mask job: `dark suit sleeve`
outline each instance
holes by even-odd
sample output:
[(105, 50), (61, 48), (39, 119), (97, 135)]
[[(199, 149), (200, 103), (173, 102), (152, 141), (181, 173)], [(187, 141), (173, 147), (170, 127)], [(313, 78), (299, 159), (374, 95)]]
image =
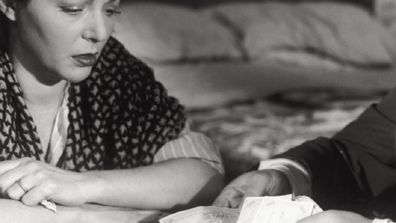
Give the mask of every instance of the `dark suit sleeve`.
[(328, 208), (340, 207), (340, 206), (371, 199), (377, 196), (385, 190), (393, 186), (396, 178), (395, 134), (396, 116), (396, 94), (394, 89), (393, 92), (384, 98), (380, 103), (370, 106), (359, 118), (352, 122), (332, 138), (319, 138), (315, 140), (307, 142), (276, 157), (293, 159), (304, 165), (310, 173), (312, 181), (312, 189), (313, 197)]
[(296, 161), (305, 166), (309, 173), (311, 178), (311, 197), (324, 209), (339, 209), (354, 210), (352, 209), (361, 198), (368, 200), (369, 195), (366, 184), (360, 185), (358, 180), (355, 177), (349, 165), (344, 156), (347, 155), (342, 152), (344, 148), (337, 140), (322, 137), (314, 140), (308, 141), (282, 154), (276, 156), (275, 158), (286, 158)]

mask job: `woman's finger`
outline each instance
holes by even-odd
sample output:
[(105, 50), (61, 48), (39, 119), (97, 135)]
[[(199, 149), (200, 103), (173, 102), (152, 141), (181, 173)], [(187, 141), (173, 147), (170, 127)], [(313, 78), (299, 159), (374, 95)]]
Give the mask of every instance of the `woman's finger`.
[(42, 189), (44, 188), (40, 186), (36, 186), (32, 188), (31, 189), (31, 190), (24, 194), (21, 199), (22, 203), (29, 206), (36, 206), (40, 204), (41, 202), (42, 201), (47, 199), (47, 193)]
[[(24, 178), (24, 176), (28, 176), (29, 175), (36, 170), (35, 165), (34, 163), (29, 161), (25, 161), (18, 166), (14, 168), (9, 170), (1, 175), (0, 176), (0, 192), (4, 193), (4, 192), (8, 190), (9, 187), (19, 180)], [(33, 185), (26, 185), (26, 184), (23, 179), (23, 184), (24, 182), (26, 186), (25, 190), (28, 187), (29, 190)]]
[(9, 187), (6, 192), (7, 196), (11, 199), (16, 200), (20, 200), (21, 198), (27, 191), (28, 190), (24, 189), (22, 185), (18, 183), (15, 183)]
[(14, 200), (20, 200), (22, 196), (23, 196), (33, 188), (37, 181), (36, 177), (35, 177), (32, 175), (27, 175), (29, 176), (25, 176), (20, 179), (16, 181), (6, 190), (5, 194), (10, 198)]

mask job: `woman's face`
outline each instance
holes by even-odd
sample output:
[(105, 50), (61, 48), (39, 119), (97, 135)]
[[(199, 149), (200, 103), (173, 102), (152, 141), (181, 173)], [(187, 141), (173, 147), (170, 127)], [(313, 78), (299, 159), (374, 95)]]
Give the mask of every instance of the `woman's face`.
[(44, 81), (55, 81), (61, 79), (76, 82), (83, 80), (90, 74), (91, 70), (106, 42), (110, 36), (114, 29), (115, 17), (119, 13), (118, 9), (120, 0), (29, 0), (25, 3), (17, 4), (15, 10), (15, 20), (11, 28), (11, 44), (14, 55), (25, 68), (36, 75)]

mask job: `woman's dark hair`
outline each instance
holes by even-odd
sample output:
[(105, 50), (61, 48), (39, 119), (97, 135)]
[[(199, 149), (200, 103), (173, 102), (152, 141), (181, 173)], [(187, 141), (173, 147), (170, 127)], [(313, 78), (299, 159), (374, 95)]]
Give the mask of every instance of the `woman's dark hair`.
[[(0, 11), (0, 50), (2, 50), (6, 49), (9, 45), (9, 21), (7, 17), (2, 13)], [(17, 4), (23, 5), (27, 4), (30, 0), (8, 0), (8, 3), (6, 4), (12, 4), (19, 3)]]
[(0, 13), (0, 50), (5, 50), (8, 45), (8, 33), (9, 35), (8, 26), (8, 20), (4, 14), (2, 13)]

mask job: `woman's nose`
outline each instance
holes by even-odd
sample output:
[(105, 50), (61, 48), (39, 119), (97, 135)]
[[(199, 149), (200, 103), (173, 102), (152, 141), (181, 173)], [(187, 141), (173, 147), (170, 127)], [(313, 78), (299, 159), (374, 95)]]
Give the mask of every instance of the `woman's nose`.
[(94, 15), (93, 15), (91, 20), (86, 28), (83, 33), (83, 38), (96, 43), (97, 42), (102, 42), (106, 41), (109, 35), (105, 20), (102, 16)]

